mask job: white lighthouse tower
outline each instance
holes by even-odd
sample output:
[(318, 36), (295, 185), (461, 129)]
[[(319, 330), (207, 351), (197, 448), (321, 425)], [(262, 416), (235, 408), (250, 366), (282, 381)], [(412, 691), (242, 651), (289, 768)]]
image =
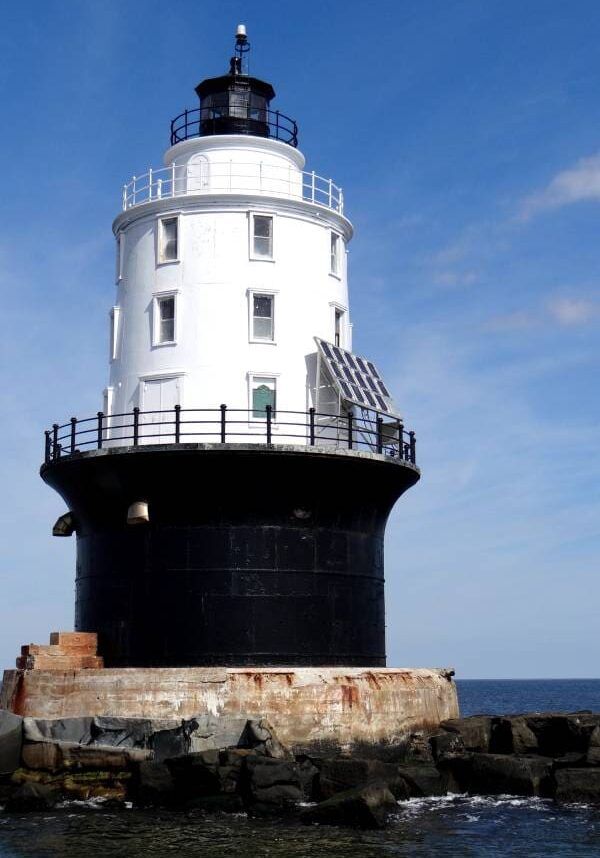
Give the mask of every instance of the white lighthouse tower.
[(46, 432), (46, 459), (41, 476), (67, 500), (70, 513), (56, 529), (57, 536), (77, 532), (76, 630), (98, 632), (101, 651), (108, 666), (273, 665), (385, 665), (383, 543), (386, 520), (396, 499), (419, 479), (413, 432), (407, 432), (379, 372), (371, 361), (352, 352), (346, 260), (353, 227), (345, 216), (342, 191), (333, 181), (306, 170), (295, 122), (272, 108), (273, 86), (248, 74), (245, 61), (249, 46), (244, 26), (239, 25), (229, 73), (198, 84), (199, 106), (174, 118), (163, 167), (137, 175), (123, 187), (122, 210), (112, 225), (117, 244), (117, 298), (111, 311), (110, 374), (102, 411), (92, 418), (71, 420)]
[[(165, 411), (179, 405), (184, 409), (214, 409), (224, 403), (249, 412), (245, 427), (238, 423), (237, 431), (254, 432), (253, 421), (265, 419), (265, 405), (270, 404), (275, 412), (303, 412), (318, 404), (315, 336), (351, 351), (351, 336), (346, 269), (346, 250), (353, 227), (344, 215), (342, 192), (332, 181), (305, 170), (305, 158), (297, 148), (296, 124), (270, 109), (273, 87), (244, 74), (245, 27), (238, 27), (235, 56), (229, 75), (204, 81), (197, 89), (201, 107), (186, 112), (172, 122), (171, 146), (165, 151), (163, 167), (135, 177), (123, 189), (123, 210), (113, 225), (118, 249), (116, 302), (111, 312), (111, 368), (104, 408), (106, 415), (130, 412), (135, 406), (144, 412)], [(279, 421), (273, 419), (273, 441), (279, 436)], [(142, 439), (150, 434), (150, 429), (140, 429)], [(186, 425), (187, 433), (201, 427)], [(164, 425), (155, 432), (168, 435)]]

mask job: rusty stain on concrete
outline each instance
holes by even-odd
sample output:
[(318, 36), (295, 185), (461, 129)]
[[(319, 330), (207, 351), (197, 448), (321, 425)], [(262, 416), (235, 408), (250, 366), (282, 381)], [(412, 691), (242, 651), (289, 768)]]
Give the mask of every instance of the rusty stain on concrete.
[(187, 718), (204, 713), (218, 715), (259, 715), (269, 718), (283, 742), (294, 747), (321, 742), (331, 742), (348, 747), (355, 743), (396, 743), (413, 730), (435, 728), (442, 720), (459, 716), (456, 688), (449, 671), (432, 669), (290, 668), (257, 669), (213, 668), (92, 669), (67, 671), (21, 670), (6, 671), (0, 696), (0, 706), (21, 715), (45, 718), (58, 718), (99, 715), (156, 718)]

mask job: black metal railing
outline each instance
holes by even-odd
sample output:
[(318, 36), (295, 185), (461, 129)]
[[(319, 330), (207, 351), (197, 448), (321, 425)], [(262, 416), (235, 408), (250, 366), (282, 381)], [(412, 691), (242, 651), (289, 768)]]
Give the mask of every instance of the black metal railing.
[(176, 444), (202, 442), (223, 444), (253, 442), (275, 446), (282, 443), (295, 443), (309, 446), (368, 451), (416, 464), (416, 440), (414, 432), (405, 430), (401, 421), (386, 422), (377, 412), (348, 413), (339, 415), (321, 413), (312, 408), (305, 412), (273, 410), (268, 404), (263, 411), (228, 408), (224, 403), (217, 409), (183, 409), (179, 404), (168, 410), (142, 411), (136, 407), (130, 412), (108, 415), (98, 411), (96, 416), (79, 420), (73, 416), (66, 424), (53, 424), (52, 429), (45, 432), (44, 459), (46, 463), (92, 449), (153, 444)]
[(186, 110), (171, 121), (171, 145), (196, 137), (223, 134), (241, 134), (265, 137), (281, 141), (294, 147), (298, 146), (298, 128), (296, 122), (280, 112), (235, 105), (235, 108), (225, 108), (218, 110), (213, 107), (205, 107)]

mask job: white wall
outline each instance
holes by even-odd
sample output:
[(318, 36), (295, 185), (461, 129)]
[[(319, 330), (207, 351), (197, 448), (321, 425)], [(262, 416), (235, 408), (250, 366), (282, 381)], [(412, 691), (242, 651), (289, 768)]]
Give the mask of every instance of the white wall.
[[(305, 411), (312, 404), (306, 359), (316, 351), (314, 336), (334, 341), (334, 305), (346, 309), (343, 345), (350, 346), (345, 244), (352, 236), (351, 224), (337, 212), (268, 188), (260, 193), (203, 186), (202, 192), (192, 183), (176, 197), (149, 202), (129, 208), (115, 220), (114, 231), (121, 237), (122, 255), (115, 307), (119, 307), (116, 356), (111, 362), (109, 385), (113, 392), (113, 414), (143, 407), (143, 379), (178, 374), (180, 402), (183, 408), (213, 408), (225, 403), (232, 408), (249, 409), (249, 372), (277, 378), (277, 409)], [(210, 137), (179, 144), (166, 152), (165, 163), (185, 164), (199, 156), (220, 163), (245, 159), (249, 172), (259, 168), (265, 178), (268, 166), (281, 168), (298, 177), (305, 160), (299, 152), (282, 143), (254, 138), (236, 138)], [(250, 342), (249, 305), (251, 290), (275, 293), (275, 343)], [(153, 303), (157, 294), (173, 291), (176, 297), (176, 344), (153, 345)], [(249, 220), (251, 212), (274, 216), (273, 261), (252, 259)], [(158, 221), (166, 215), (179, 217), (179, 262), (157, 263)], [(330, 274), (330, 231), (340, 234), (340, 276)]]

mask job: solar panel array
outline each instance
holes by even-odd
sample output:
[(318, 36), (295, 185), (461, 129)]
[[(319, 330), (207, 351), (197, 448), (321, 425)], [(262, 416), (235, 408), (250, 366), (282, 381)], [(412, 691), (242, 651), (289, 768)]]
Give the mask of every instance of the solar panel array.
[(400, 417), (389, 393), (375, 365), (364, 357), (357, 356), (339, 347), (315, 337), (322, 358), (326, 365), (330, 378), (341, 394), (344, 399), (363, 407), (369, 408), (394, 417)]

